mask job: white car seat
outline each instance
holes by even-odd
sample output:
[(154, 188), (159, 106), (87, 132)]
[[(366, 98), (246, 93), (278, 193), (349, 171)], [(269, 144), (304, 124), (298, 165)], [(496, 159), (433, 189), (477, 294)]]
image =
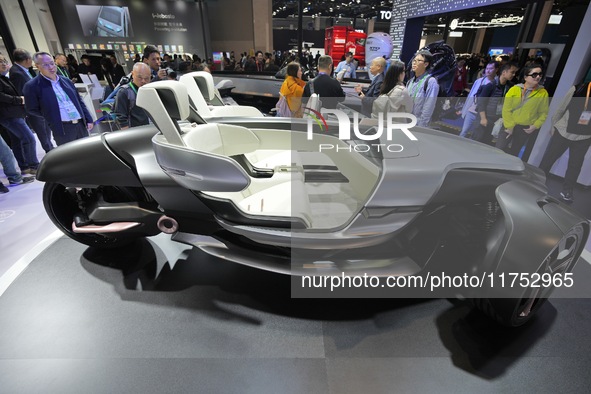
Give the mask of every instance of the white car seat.
[(186, 86), (191, 100), (195, 106), (198, 113), (205, 119), (213, 117), (234, 117), (238, 116), (255, 117), (260, 117), (264, 116), (259, 110), (254, 107), (246, 106), (231, 106), (217, 105), (209, 106), (208, 101), (216, 98), (215, 89), (212, 76), (208, 72), (200, 71), (185, 74), (180, 78), (180, 82)]

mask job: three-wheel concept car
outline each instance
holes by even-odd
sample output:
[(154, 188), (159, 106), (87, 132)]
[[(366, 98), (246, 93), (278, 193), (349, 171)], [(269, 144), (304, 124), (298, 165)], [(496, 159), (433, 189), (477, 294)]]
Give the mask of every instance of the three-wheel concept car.
[[(217, 118), (213, 109), (204, 117), (195, 110), (196, 92), (182, 82), (164, 81), (147, 84), (138, 91), (137, 104), (147, 110), (154, 124), (74, 141), (47, 154), (38, 170), (38, 178), (46, 183), (43, 196), (46, 211), (56, 226), (72, 239), (93, 247), (116, 247), (135, 239), (163, 232), (173, 234), (173, 240), (188, 243), (221, 258), (266, 270), (293, 275), (419, 275), (427, 271), (467, 272), (474, 276), (514, 273), (561, 275), (571, 272), (583, 249), (589, 233), (589, 223), (564, 204), (547, 195), (544, 175), (537, 169), (494, 148), (435, 130), (417, 127), (401, 130), (351, 124), (351, 130), (343, 130), (343, 122), (253, 116), (254, 111), (236, 108)], [(554, 288), (530, 285), (513, 287), (488, 286), (482, 293), (464, 293), (484, 312), (505, 325), (518, 326), (529, 320)]]

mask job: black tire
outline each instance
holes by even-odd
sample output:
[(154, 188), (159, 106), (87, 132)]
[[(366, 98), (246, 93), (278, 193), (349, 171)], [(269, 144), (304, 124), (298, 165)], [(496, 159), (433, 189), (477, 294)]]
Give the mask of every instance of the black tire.
[[(510, 327), (518, 327), (528, 322), (548, 299), (555, 287), (553, 280), (550, 286), (530, 287), (524, 288), (519, 298), (505, 298), (473, 299), (474, 303), (481, 311), (501, 324)], [(587, 230), (583, 224), (579, 224), (572, 227), (541, 263), (535, 272), (539, 275), (548, 274), (552, 277), (557, 274), (563, 275), (572, 271), (584, 247)]]
[[(140, 236), (125, 236), (94, 234), (86, 234), (76, 233), (72, 231), (72, 226), (74, 214), (79, 211), (78, 202), (76, 196), (76, 188), (69, 187), (56, 183), (46, 183), (43, 190), (43, 201), (46, 212), (53, 223), (65, 234), (72, 239), (88, 246), (99, 248), (115, 248), (130, 244)], [(112, 195), (116, 195), (123, 201), (136, 201), (133, 191), (129, 189), (123, 188), (108, 187), (108, 192)]]

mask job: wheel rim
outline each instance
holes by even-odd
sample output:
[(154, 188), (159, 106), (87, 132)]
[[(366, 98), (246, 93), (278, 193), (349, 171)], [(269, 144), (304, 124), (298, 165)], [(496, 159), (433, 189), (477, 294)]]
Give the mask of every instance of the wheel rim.
[[(580, 224), (570, 229), (546, 257), (537, 272), (540, 276), (544, 274), (550, 274), (552, 279), (557, 274), (564, 274), (570, 272), (573, 268), (580, 254), (581, 250), (582, 242), (585, 238), (585, 228)], [(553, 280), (551, 285), (547, 287), (532, 287), (528, 288), (518, 304), (515, 315), (518, 320), (527, 320), (549, 296), (554, 289)]]

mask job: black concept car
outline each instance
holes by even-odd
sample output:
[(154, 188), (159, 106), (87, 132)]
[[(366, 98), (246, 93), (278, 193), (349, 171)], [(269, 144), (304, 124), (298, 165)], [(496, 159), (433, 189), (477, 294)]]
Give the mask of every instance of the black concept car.
[[(301, 119), (264, 117), (254, 108), (237, 107), (218, 109), (203, 104), (203, 74), (191, 73), (182, 81), (163, 81), (145, 85), (138, 91), (137, 104), (147, 110), (154, 124), (74, 141), (48, 153), (39, 167), (38, 178), (46, 183), (43, 197), (46, 211), (57, 227), (74, 240), (96, 248), (117, 247), (140, 237), (169, 233), (173, 240), (190, 244), (220, 258), (261, 269), (298, 276), (365, 275), (396, 278), (414, 276), (426, 279), (442, 273), (482, 280), (452, 291), (470, 300), (487, 315), (505, 325), (517, 326), (529, 321), (554, 288), (566, 282), (583, 249), (589, 233), (589, 222), (547, 193), (544, 175), (537, 169), (492, 147), (433, 130), (412, 126), (412, 118), (400, 114), (369, 126), (336, 110), (313, 113)], [(528, 279), (515, 285), (514, 274)]]

